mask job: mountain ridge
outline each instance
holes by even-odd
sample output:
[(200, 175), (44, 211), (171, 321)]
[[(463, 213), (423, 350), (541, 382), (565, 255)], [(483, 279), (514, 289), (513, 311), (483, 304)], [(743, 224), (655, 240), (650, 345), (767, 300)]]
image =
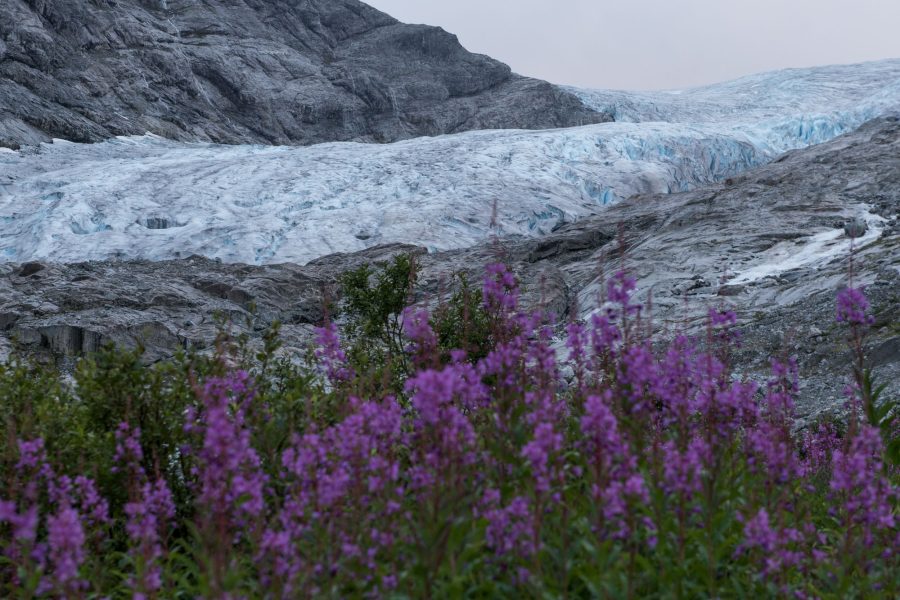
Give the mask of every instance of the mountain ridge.
[(476, 129), (510, 128), (539, 129), (608, 121), (610, 116), (587, 108), (571, 93), (545, 82), (516, 75), (503, 63), (465, 50), (454, 36), (437, 27), (407, 25), (357, 0), (236, 0), (230, 3), (219, 0), (9, 0), (0, 6), (0, 146), (16, 148), (57, 138), (81, 142), (95, 142), (121, 135), (157, 134), (173, 140), (227, 143), (306, 144), (333, 141), (382, 142)]

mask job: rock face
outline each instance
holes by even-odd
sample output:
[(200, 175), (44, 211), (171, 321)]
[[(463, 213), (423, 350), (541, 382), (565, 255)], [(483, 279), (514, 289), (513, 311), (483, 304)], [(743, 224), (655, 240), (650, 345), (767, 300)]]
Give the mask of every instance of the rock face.
[(547, 128), (609, 121), (608, 115), (585, 108), (573, 94), (541, 81), (516, 76), (507, 66), (488, 57), (467, 52), (452, 35), (439, 28), (404, 24), (356, 0), (4, 0), (0, 5), (0, 146), (17, 147), (57, 138), (91, 143), (119, 135), (140, 135), (149, 132), (176, 140), (233, 143), (303, 144), (344, 140), (376, 142), (486, 128)]
[[(0, 348), (19, 344), (25, 351), (50, 356), (76, 356), (109, 341), (129, 346), (145, 344), (149, 361), (163, 359), (182, 347), (208, 348), (217, 334), (212, 314), (219, 312), (252, 337), (275, 318), (283, 323), (287, 352), (297, 352), (309, 342), (313, 325), (321, 322), (326, 298), (335, 298), (338, 275), (365, 262), (381, 262), (400, 252), (417, 254), (422, 269), (419, 302), (433, 302), (450, 288), (454, 272), (465, 271), (474, 282), (481, 277), (483, 265), (502, 259), (512, 265), (523, 283), (525, 305), (544, 308), (565, 320), (585, 317), (598, 306), (604, 278), (624, 267), (637, 278), (640, 298), (652, 292), (652, 320), (663, 332), (703, 332), (705, 314), (712, 307), (732, 307), (741, 317), (744, 340), (738, 363), (763, 378), (771, 356), (797, 355), (803, 375), (801, 414), (809, 416), (840, 405), (847, 368), (844, 331), (834, 323), (835, 295), (851, 273), (850, 250), (853, 243), (853, 284), (866, 286), (877, 320), (872, 332), (870, 356), (881, 382), (890, 382), (889, 395), (900, 392), (900, 221), (900, 119), (885, 117), (828, 143), (786, 154), (774, 162), (715, 186), (684, 193), (639, 196), (611, 207), (601, 215), (568, 224), (540, 239), (509, 239), (461, 250), (429, 254), (417, 246), (394, 245), (320, 258), (303, 267), (290, 264), (262, 266), (230, 265), (199, 257), (163, 262), (99, 262), (64, 265), (38, 262), (0, 265)], [(864, 222), (867, 227), (845, 232), (846, 222)]]

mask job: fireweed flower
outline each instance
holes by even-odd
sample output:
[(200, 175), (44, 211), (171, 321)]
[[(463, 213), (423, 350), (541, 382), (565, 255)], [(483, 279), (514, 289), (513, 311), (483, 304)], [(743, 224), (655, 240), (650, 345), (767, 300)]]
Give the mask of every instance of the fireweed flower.
[(47, 460), (43, 438), (38, 438), (33, 440), (17, 440), (16, 444), (19, 451), (19, 457), (15, 469), (16, 475), (23, 488), (20, 493), (21, 499), (29, 503), (37, 502), (40, 491), (43, 487), (51, 486), (56, 478), (55, 473)]
[(58, 512), (47, 519), (47, 533), (49, 562), (52, 566), (52, 578), (57, 589), (64, 593), (72, 593), (84, 587), (85, 582), (79, 579), (79, 569), (85, 559), (85, 550), (84, 546), (86, 538), (78, 512), (69, 506), (62, 506)]
[(523, 335), (517, 335), (511, 339), (500, 343), (483, 359), (479, 363), (478, 368), (482, 376), (494, 376), (498, 378), (497, 384), (498, 388), (504, 388), (513, 393), (520, 393), (524, 391), (521, 385), (521, 374), (525, 360), (525, 355), (527, 351), (527, 341)]
[(484, 406), (488, 399), (488, 391), (475, 368), (467, 363), (456, 363), (439, 370), (431, 370), (421, 371), (407, 382), (406, 388), (412, 395), (412, 403), (420, 423), (436, 426), (444, 412), (454, 408), (461, 408), (468, 412), (474, 411)]
[(46, 457), (43, 439), (39, 438), (30, 441), (22, 440), (18, 440), (19, 459), (16, 466), (17, 471), (21, 472), (27, 470), (42, 470), (47, 468)]
[(270, 568), (267, 578), (281, 582), (288, 598), (302, 569), (321, 557), (307, 555), (311, 549), (302, 547), (314, 528), (328, 532), (331, 547), (342, 548), (341, 561), (364, 561), (370, 570), (374, 568), (376, 557), (395, 543), (395, 535), (382, 529), (398, 514), (403, 491), (400, 479), (400, 463), (395, 450), (404, 441), (402, 409), (394, 398), (389, 398), (382, 402), (367, 402), (351, 399), (352, 413), (341, 422), (320, 433), (309, 433), (297, 438), (283, 454), (282, 461), (286, 479), (291, 485), (283, 508), (264, 533), (261, 544), (260, 558), (266, 558)]
[(535, 427), (533, 439), (524, 446), (521, 453), (528, 463), (535, 480), (536, 490), (539, 494), (549, 494), (552, 488), (552, 484), (558, 479), (561, 472), (556, 465), (556, 457), (562, 449), (563, 436), (554, 430), (553, 423), (540, 423)]
[(711, 334), (713, 339), (723, 345), (721, 349), (725, 350), (738, 344), (740, 340), (740, 331), (736, 329), (737, 321), (737, 317), (736, 313), (730, 310), (724, 309), (711, 308), (708, 313), (708, 322)]
[(806, 542), (803, 532), (791, 527), (778, 528), (771, 523), (770, 516), (766, 509), (762, 508), (751, 518), (744, 523), (744, 540), (738, 551), (753, 552), (758, 559), (760, 573), (765, 576), (772, 576), (794, 568), (802, 567), (806, 553), (802, 550)]
[(765, 402), (765, 415), (770, 421), (789, 426), (794, 418), (794, 401), (799, 389), (799, 375), (798, 366), (795, 358), (791, 358), (786, 362), (771, 360), (772, 376), (767, 385), (767, 392)]
[(568, 405), (551, 389), (546, 389), (546, 383), (540, 382), (542, 373), (555, 383), (558, 378), (554, 360), (537, 361), (533, 375), (536, 380), (535, 390), (524, 393), (524, 401), (531, 409), (526, 416), (526, 422), (532, 427), (532, 439), (521, 449), (521, 455), (529, 466), (535, 485), (535, 490), (538, 495), (537, 501), (542, 503), (548, 498), (558, 503), (561, 489), (564, 483), (565, 464), (563, 450), (566, 421), (568, 414)]
[(346, 354), (341, 347), (337, 326), (333, 323), (327, 323), (324, 327), (316, 328), (315, 333), (315, 341), (318, 347), (315, 351), (315, 356), (324, 367), (329, 380), (334, 384), (352, 379), (354, 374), (352, 368), (348, 366)]
[(149, 482), (141, 464), (143, 453), (140, 442), (140, 429), (131, 427), (127, 422), (121, 422), (116, 431), (115, 470), (121, 470), (121, 464), (129, 478), (131, 499), (123, 508), (127, 518), (126, 530), (133, 549), (135, 562), (139, 566), (137, 577), (129, 581), (134, 597), (146, 597), (147, 593), (158, 592), (162, 585), (161, 569), (156, 562), (163, 556), (162, 539), (163, 533), (171, 524), (175, 517), (175, 507), (171, 492), (164, 480)]
[(841, 446), (841, 439), (835, 426), (830, 423), (820, 423), (814, 429), (804, 431), (801, 441), (801, 453), (804, 458), (806, 472), (812, 475), (830, 470), (833, 453)]
[[(82, 475), (72, 478), (68, 476), (57, 476), (47, 462), (42, 439), (19, 442), (20, 456), (17, 465), (18, 476), (23, 483), (19, 499), (23, 509), (16, 511), (14, 502), (5, 502), (5, 519), (11, 525), (15, 542), (4, 549), (4, 555), (20, 568), (19, 572), (28, 572), (32, 567), (47, 575), (39, 580), (38, 594), (56, 591), (64, 597), (76, 594), (86, 588), (87, 582), (80, 578), (79, 571), (86, 558), (86, 546), (88, 542), (100, 544), (105, 537), (109, 518), (108, 503), (99, 493), (93, 480)], [(41, 518), (41, 498), (45, 492), (49, 504), (46, 519), (46, 540), (39, 540), (38, 535)]]
[(159, 480), (153, 482), (147, 482), (142, 485), (139, 501), (126, 504), (125, 511), (129, 518), (126, 530), (133, 541), (155, 546), (154, 555), (158, 555), (159, 530), (175, 517), (174, 504), (171, 493), (165, 481)]
[(556, 352), (551, 346), (554, 334), (552, 328), (543, 324), (546, 320), (543, 314), (537, 312), (530, 315), (521, 317), (522, 330), (527, 339), (526, 344), (527, 350), (526, 354), (530, 377), (538, 385), (542, 387), (550, 387), (552, 392), (559, 382), (559, 374), (557, 369)]
[(424, 366), (432, 358), (436, 356), (438, 345), (438, 340), (429, 322), (429, 313), (425, 310), (409, 307), (403, 311), (403, 333), (410, 342), (407, 352), (412, 355), (417, 366)]
[(589, 455), (597, 467), (604, 472), (608, 472), (612, 470), (617, 460), (629, 454), (628, 450), (619, 432), (618, 421), (608, 405), (612, 397), (612, 393), (608, 390), (603, 397), (592, 395), (586, 400), (584, 408), (585, 413), (580, 422), (582, 432), (585, 436), (586, 450), (591, 451)]
[(679, 437), (679, 442), (682, 448), (694, 427), (694, 417), (698, 408), (695, 397), (700, 387), (703, 363), (691, 341), (684, 336), (678, 336), (672, 343), (658, 364), (658, 374), (651, 386), (651, 392), (658, 411), (656, 417), (657, 427), (664, 431), (669, 431)]
[(861, 537), (864, 545), (868, 547), (872, 545), (876, 534), (882, 531), (890, 531), (898, 527), (891, 501), (896, 491), (883, 473), (882, 459), (883, 445), (879, 430), (874, 427), (860, 424), (858, 430), (846, 440), (844, 447), (833, 451), (830, 488), (849, 524), (847, 534), (851, 536), (855, 529)]
[(704, 471), (711, 460), (710, 448), (707, 442), (701, 438), (693, 437), (684, 451), (680, 450), (674, 441), (667, 441), (662, 446), (663, 468), (663, 489), (670, 495), (680, 496), (684, 501), (689, 501), (702, 490)]
[(610, 309), (602, 313), (595, 313), (591, 318), (591, 324), (590, 337), (592, 350), (597, 357), (610, 356), (614, 356), (619, 346), (622, 339), (622, 334), (620, 329), (616, 323), (617, 317), (615, 311)]
[(170, 490), (164, 481), (158, 479), (155, 483), (147, 482), (141, 487), (140, 496), (136, 501), (127, 503), (124, 508), (127, 518), (126, 531), (139, 559), (140, 568), (136, 580), (129, 582), (136, 595), (159, 591), (162, 585), (162, 571), (157, 562), (163, 556), (162, 533), (169, 527), (175, 516), (174, 504)]
[(82, 524), (86, 526), (89, 539), (98, 540), (104, 536), (104, 527), (110, 523), (108, 502), (100, 494), (93, 480), (82, 475), (73, 478), (63, 475), (47, 480), (47, 488), (48, 496), (53, 504), (62, 507), (73, 507), (82, 520)]
[(36, 539), (38, 519), (37, 507), (33, 506), (28, 509), (23, 513), (19, 513), (15, 502), (11, 501), (0, 501), (0, 523), (9, 523), (12, 528), (13, 539), (22, 542), (32, 542)]
[(505, 316), (502, 321), (509, 336), (498, 344), (478, 365), (478, 371), (481, 377), (496, 377), (494, 395), (520, 397), (533, 387), (554, 391), (560, 386), (560, 378), (556, 360), (556, 354), (552, 347), (553, 330), (545, 324), (546, 316), (538, 311), (530, 314), (520, 313)]
[(710, 325), (715, 328), (725, 328), (733, 326), (737, 324), (737, 316), (735, 312), (730, 310), (724, 309), (711, 308), (708, 313), (708, 317)]
[(482, 500), (481, 516), (488, 522), (485, 533), (485, 541), (488, 547), (500, 557), (509, 557), (528, 558), (534, 555), (538, 549), (538, 544), (534, 538), (533, 523), (533, 517), (530, 504), (527, 498), (519, 496), (514, 498), (505, 506), (501, 506), (500, 492), (496, 490), (487, 490)]
[(432, 490), (439, 480), (448, 485), (477, 461), (474, 450), (476, 435), (472, 424), (463, 411), (463, 407), (477, 407), (484, 402), (484, 387), (470, 376), (475, 372), (462, 370), (462, 365), (451, 365), (442, 370), (430, 370), (419, 373), (407, 382), (406, 389), (411, 395), (411, 403), (415, 410), (413, 442), (415, 459), (411, 469), (412, 487), (421, 490)]
[(637, 458), (620, 432), (618, 422), (609, 405), (612, 400), (612, 394), (608, 389), (604, 396), (591, 396), (586, 400), (584, 408), (585, 412), (580, 422), (581, 431), (584, 436), (584, 450), (590, 465), (591, 494), (597, 502), (600, 519), (596, 526), (596, 532), (602, 536), (622, 540), (636, 534), (638, 524), (652, 527), (647, 521), (636, 519), (637, 507), (649, 503), (649, 492), (644, 479), (637, 467)]
[(142, 470), (141, 463), (143, 460), (143, 452), (140, 441), (141, 436), (141, 432), (140, 428), (132, 428), (129, 423), (123, 422), (118, 425), (115, 435), (116, 444), (114, 458), (115, 465), (112, 469), (117, 473), (123, 465), (129, 474), (135, 475)]
[(487, 273), (483, 285), (483, 302), (485, 307), (502, 315), (512, 314), (516, 310), (518, 301), (518, 291), (516, 278), (505, 264), (499, 263), (486, 266)]
[(793, 442), (789, 436), (785, 436), (782, 429), (764, 420), (755, 428), (747, 433), (746, 440), (748, 451), (748, 462), (751, 468), (755, 471), (764, 473), (771, 485), (785, 485), (805, 474), (804, 466), (795, 452)]
[(805, 475), (805, 465), (797, 453), (795, 442), (791, 431), (794, 420), (794, 400), (798, 387), (798, 374), (796, 361), (792, 360), (786, 363), (772, 361), (773, 378), (768, 383), (766, 395), (758, 414), (759, 420), (746, 434), (745, 442), (748, 452), (748, 462), (752, 470), (764, 473), (770, 485), (784, 485)]
[(628, 402), (627, 410), (629, 415), (635, 415), (643, 413), (655, 408), (647, 402), (646, 393), (658, 381), (657, 363), (649, 347), (644, 345), (630, 347), (625, 350), (618, 365), (617, 376), (617, 383), (623, 388), (620, 392), (626, 395)]
[(196, 495), (198, 504), (211, 522), (224, 524), (237, 534), (265, 512), (264, 488), (267, 479), (261, 469), (259, 456), (250, 443), (250, 430), (245, 420), (246, 405), (252, 400), (253, 392), (249, 389), (250, 379), (246, 372), (236, 372), (227, 377), (212, 379), (206, 383), (201, 396), (201, 408), (199, 413), (189, 412), (186, 430), (199, 436), (202, 440), (196, 454), (197, 464), (194, 470), (198, 485)]
[(569, 362), (573, 368), (577, 382), (580, 386), (584, 386), (586, 382), (586, 375), (590, 367), (588, 356), (586, 350), (589, 339), (587, 331), (584, 325), (580, 323), (570, 323), (566, 329), (566, 347), (569, 353)]
[(694, 398), (695, 411), (700, 415), (707, 434), (715, 452), (720, 446), (729, 444), (742, 427), (755, 422), (758, 414), (758, 408), (755, 398), (757, 387), (753, 382), (729, 381), (723, 364), (715, 358), (707, 354), (702, 359), (703, 370), (698, 391)]
[[(2, 554), (13, 564), (17, 564), (25, 558), (28, 553), (28, 549), (33, 549), (37, 539), (38, 527), (40, 518), (38, 506), (34, 504), (27, 506), (20, 512), (15, 502), (11, 501), (0, 501), (0, 528), (5, 523), (9, 524), (11, 531), (11, 538), (3, 541)], [(31, 556), (37, 559), (39, 564), (44, 563), (43, 556)], [(37, 554), (42, 554), (39, 549)], [(0, 569), (0, 575), (4, 571)]]
[(636, 288), (636, 280), (623, 271), (618, 271), (607, 283), (607, 300), (611, 303), (620, 306), (624, 315), (637, 314), (642, 308), (642, 304), (631, 304), (631, 297)]
[(839, 292), (837, 296), (837, 301), (836, 320), (840, 323), (845, 323), (852, 326), (871, 326), (874, 322), (874, 318), (869, 312), (869, 303), (862, 288), (847, 287)]

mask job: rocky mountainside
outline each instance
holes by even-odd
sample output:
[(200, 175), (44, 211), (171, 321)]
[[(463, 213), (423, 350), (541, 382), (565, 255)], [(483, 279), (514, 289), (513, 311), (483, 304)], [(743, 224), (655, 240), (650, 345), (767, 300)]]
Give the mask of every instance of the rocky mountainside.
[[(713, 305), (736, 308), (744, 324), (743, 363), (753, 372), (764, 373), (769, 355), (798, 354), (806, 385), (800, 410), (807, 416), (839, 403), (845, 366), (842, 331), (834, 325), (834, 295), (851, 273), (850, 250), (854, 248), (852, 270), (855, 283), (867, 285), (877, 318), (871, 356), (883, 381), (891, 381), (895, 394), (900, 389), (900, 229), (900, 118), (877, 119), (830, 142), (786, 154), (771, 163), (712, 186), (683, 193), (642, 195), (609, 207), (602, 214), (565, 225), (539, 239), (507, 239), (459, 250), (427, 254), (423, 247), (396, 245), (376, 247), (358, 253), (329, 255), (302, 266), (287, 264), (256, 266), (229, 264), (201, 257), (167, 261), (109, 261), (66, 264), (39, 262), (0, 265), (0, 324), (6, 352), (16, 343), (26, 351), (54, 357), (77, 356), (111, 340), (130, 347), (139, 342), (148, 347), (147, 360), (160, 360), (182, 347), (209, 348), (217, 331), (212, 316), (217, 310), (230, 318), (237, 330), (255, 335), (275, 318), (283, 322), (287, 353), (300, 351), (309, 341), (313, 325), (321, 322), (325, 294), (333, 298), (339, 274), (362, 263), (382, 261), (399, 252), (417, 253), (422, 266), (420, 301), (433, 303), (458, 270), (480, 278), (482, 265), (502, 258), (513, 265), (527, 291), (526, 302), (558, 314), (562, 320), (582, 318), (598, 307), (602, 278), (623, 267), (637, 277), (641, 296), (652, 293), (652, 316), (657, 327), (670, 331), (701, 331), (704, 313)], [(250, 305), (256, 305), (256, 315), (248, 320)]]
[(439, 28), (404, 24), (356, 0), (3, 0), (0, 4), (0, 145), (14, 148), (56, 138), (92, 143), (120, 135), (143, 135), (146, 131), (175, 140), (235, 143), (302, 144), (341, 140), (385, 142), (412, 137), (491, 128), (547, 128), (609, 121), (610, 116), (587, 108), (571, 93), (544, 82), (517, 76), (504, 63), (465, 51), (454, 36)]

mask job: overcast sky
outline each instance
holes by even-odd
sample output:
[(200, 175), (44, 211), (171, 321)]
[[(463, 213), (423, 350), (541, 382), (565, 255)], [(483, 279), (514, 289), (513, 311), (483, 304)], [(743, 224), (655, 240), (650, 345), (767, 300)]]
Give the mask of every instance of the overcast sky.
[(456, 34), (468, 49), (502, 60), (519, 73), (560, 83), (591, 87), (625, 89), (672, 89), (717, 82), (772, 69), (856, 62), (887, 58), (900, 58), (900, 0), (366, 0), (370, 4), (406, 22), (438, 25)]

